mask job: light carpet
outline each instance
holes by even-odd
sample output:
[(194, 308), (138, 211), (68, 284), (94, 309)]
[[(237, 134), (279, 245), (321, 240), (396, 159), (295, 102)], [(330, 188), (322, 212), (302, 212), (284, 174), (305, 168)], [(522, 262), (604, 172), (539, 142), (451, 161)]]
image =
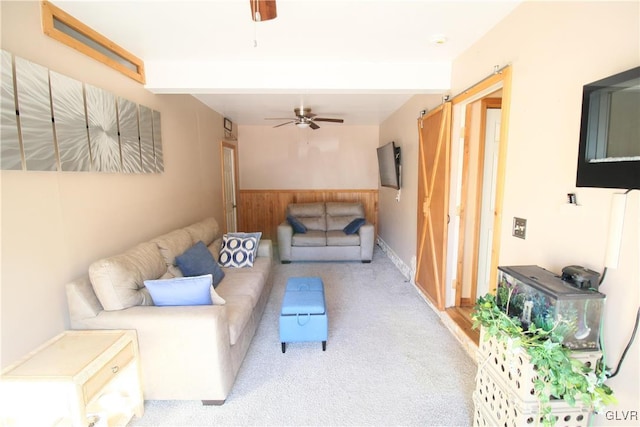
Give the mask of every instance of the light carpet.
[[(146, 401), (144, 417), (130, 421), (130, 426), (295, 425), (370, 426), (436, 426), (466, 426), (472, 424), (473, 414), (472, 396), (476, 367), (474, 362), (417, 292), (380, 249), (376, 246), (373, 263), (345, 262), (306, 262), (274, 265), (274, 285), (261, 322), (226, 403), (221, 406), (203, 406), (200, 401)], [(321, 343), (290, 343), (283, 355), (278, 335), (279, 312), (287, 278), (301, 276), (320, 276), (324, 281), (329, 323), (329, 335), (326, 352), (322, 351)]]

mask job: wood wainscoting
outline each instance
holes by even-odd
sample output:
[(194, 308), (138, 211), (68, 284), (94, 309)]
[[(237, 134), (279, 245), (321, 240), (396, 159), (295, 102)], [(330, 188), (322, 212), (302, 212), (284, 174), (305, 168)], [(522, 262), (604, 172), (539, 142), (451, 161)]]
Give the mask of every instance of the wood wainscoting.
[(365, 190), (240, 190), (238, 204), (238, 230), (249, 232), (261, 231), (264, 239), (270, 239), (276, 243), (277, 239), (277, 226), (285, 220), (287, 206), (291, 203), (334, 202), (361, 202), (364, 207), (367, 221), (374, 224), (377, 237), (378, 207), (378, 190)]

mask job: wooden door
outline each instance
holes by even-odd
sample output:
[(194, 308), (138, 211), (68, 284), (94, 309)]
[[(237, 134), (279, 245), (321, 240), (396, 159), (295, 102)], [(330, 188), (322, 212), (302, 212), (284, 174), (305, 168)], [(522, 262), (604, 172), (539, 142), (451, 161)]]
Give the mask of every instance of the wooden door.
[(223, 200), (224, 208), (225, 232), (233, 232), (237, 231), (237, 205), (236, 186), (237, 178), (236, 163), (235, 146), (223, 142), (222, 147)]
[(419, 146), (418, 199), (418, 232), (416, 278), (416, 284), (439, 310), (444, 310), (445, 296), (446, 256), (447, 244), (450, 166), (449, 164), (451, 103), (447, 102), (427, 114), (419, 120)]

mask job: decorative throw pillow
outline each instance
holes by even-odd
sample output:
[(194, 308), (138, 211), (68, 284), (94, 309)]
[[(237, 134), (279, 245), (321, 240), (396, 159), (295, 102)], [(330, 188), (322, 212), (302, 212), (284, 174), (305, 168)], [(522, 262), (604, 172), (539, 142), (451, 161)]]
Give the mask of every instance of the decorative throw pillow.
[(224, 278), (225, 274), (220, 267), (205, 244), (201, 240), (193, 246), (185, 251), (182, 255), (176, 256), (176, 263), (184, 276), (190, 277), (211, 274), (213, 278), (213, 286), (216, 287), (220, 282)]
[(261, 239), (262, 233), (263, 232), (253, 232), (249, 233), (243, 232), (236, 232), (232, 233), (227, 233), (228, 236), (234, 237), (238, 237), (242, 238), (247, 237), (255, 237), (257, 243), (255, 246), (253, 253), (254, 261), (256, 260), (259, 244)]
[(307, 229), (305, 225), (296, 218), (290, 215), (289, 214), (286, 219), (296, 233), (306, 233)]
[(253, 252), (257, 244), (255, 237), (236, 237), (225, 234), (223, 237), (222, 247), (220, 252), (219, 263), (224, 267), (252, 267), (254, 259)]
[(225, 304), (225, 300), (218, 296), (212, 286), (213, 279), (211, 274), (201, 276), (173, 278), (172, 279), (144, 280), (145, 286), (149, 292), (153, 301), (156, 306), (179, 306), (202, 305), (220, 305)]
[(344, 227), (343, 231), (347, 234), (353, 234), (357, 233), (361, 226), (366, 222), (365, 218), (357, 218), (353, 220), (348, 224), (348, 225)]

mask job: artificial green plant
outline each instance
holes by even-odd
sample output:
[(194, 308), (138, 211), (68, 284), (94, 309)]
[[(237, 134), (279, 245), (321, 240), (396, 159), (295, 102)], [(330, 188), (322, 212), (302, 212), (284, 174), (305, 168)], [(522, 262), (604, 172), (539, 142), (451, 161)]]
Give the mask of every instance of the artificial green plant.
[(488, 294), (478, 298), (472, 316), (474, 328), (484, 327), (484, 338), (487, 340), (493, 337), (500, 341), (509, 341), (513, 348), (521, 347), (530, 357), (531, 364), (535, 367), (537, 375), (533, 389), (540, 402), (542, 422), (546, 426), (553, 426), (558, 419), (552, 413), (552, 409), (549, 402), (553, 399), (562, 399), (572, 406), (579, 402), (595, 412), (603, 410), (606, 405), (617, 403), (612, 391), (604, 382), (606, 378), (602, 363), (593, 368), (587, 366), (581, 361), (571, 357), (571, 351), (562, 344), (563, 332), (574, 326), (562, 319), (554, 322), (545, 322), (544, 327), (537, 327), (533, 321), (525, 330), (518, 318), (508, 315), (511, 295), (507, 295), (507, 303), (504, 310), (500, 308), (493, 294)]

